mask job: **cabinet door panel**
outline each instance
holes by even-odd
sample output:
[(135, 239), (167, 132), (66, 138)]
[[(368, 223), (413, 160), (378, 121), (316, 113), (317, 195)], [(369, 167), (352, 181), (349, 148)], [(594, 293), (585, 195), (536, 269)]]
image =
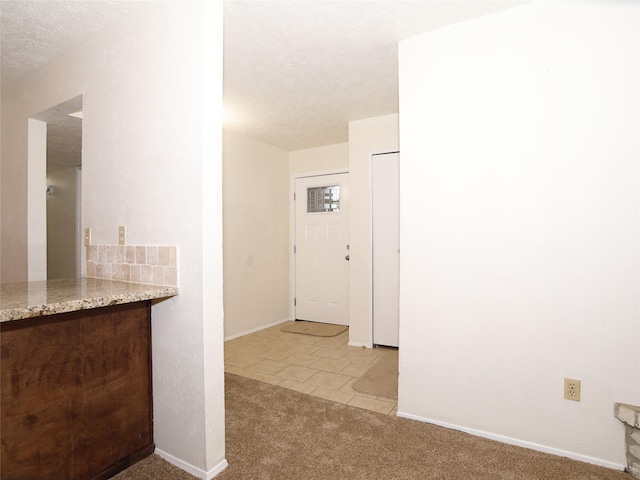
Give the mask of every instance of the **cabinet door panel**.
[(11, 322), (2, 325), (2, 361), (1, 365), (2, 407), (2, 479), (51, 478), (89, 479), (100, 476), (106, 470), (130, 456), (153, 444), (152, 427), (150, 360), (150, 302), (135, 303)]

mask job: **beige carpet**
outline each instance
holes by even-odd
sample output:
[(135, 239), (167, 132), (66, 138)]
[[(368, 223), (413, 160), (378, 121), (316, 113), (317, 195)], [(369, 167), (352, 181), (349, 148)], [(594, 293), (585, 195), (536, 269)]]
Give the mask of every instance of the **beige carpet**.
[(391, 350), (375, 364), (361, 377), (352, 384), (352, 388), (357, 391), (368, 394), (390, 398), (397, 400), (398, 382), (398, 350)]
[(285, 332), (324, 337), (333, 337), (347, 330), (347, 326), (329, 324), (316, 322), (302, 321), (290, 321), (292, 322), (287, 322), (281, 331)]
[[(388, 479), (402, 480), (633, 480), (628, 474), (485, 439), (427, 424), (359, 409), (238, 376), (226, 374), (226, 439), (228, 468), (215, 478), (221, 480), (300, 480)], [(193, 480), (191, 476), (181, 473), (159, 458), (152, 456), (117, 476), (117, 480)]]
[(197, 477), (193, 476), (169, 463), (157, 455), (154, 454), (146, 458), (113, 477), (112, 480), (197, 480)]

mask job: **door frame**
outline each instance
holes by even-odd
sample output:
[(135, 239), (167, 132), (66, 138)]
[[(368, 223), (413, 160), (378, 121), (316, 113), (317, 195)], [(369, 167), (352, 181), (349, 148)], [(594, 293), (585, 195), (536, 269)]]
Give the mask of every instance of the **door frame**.
[(296, 276), (295, 271), (295, 260), (294, 247), (296, 239), (295, 222), (295, 206), (294, 197), (296, 180), (300, 178), (315, 177), (337, 174), (349, 173), (349, 168), (340, 168), (327, 170), (306, 172), (298, 172), (290, 175), (289, 190), (289, 316), (289, 320), (295, 320), (295, 304), (294, 306)]

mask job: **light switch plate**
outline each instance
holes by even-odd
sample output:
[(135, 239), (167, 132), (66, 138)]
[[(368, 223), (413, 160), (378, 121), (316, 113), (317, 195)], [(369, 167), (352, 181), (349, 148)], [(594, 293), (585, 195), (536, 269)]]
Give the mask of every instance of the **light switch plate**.
[(119, 245), (125, 245), (126, 243), (126, 226), (119, 226)]
[(90, 246), (91, 244), (91, 228), (85, 228), (84, 231), (84, 245), (86, 246)]

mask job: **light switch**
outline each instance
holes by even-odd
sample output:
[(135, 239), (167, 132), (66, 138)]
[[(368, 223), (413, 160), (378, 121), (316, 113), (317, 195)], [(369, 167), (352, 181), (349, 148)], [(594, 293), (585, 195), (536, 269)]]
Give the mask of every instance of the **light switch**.
[(84, 231), (84, 245), (86, 246), (90, 246), (91, 244), (91, 229), (89, 228), (85, 228)]
[(119, 226), (119, 245), (125, 245), (126, 243), (126, 226)]

